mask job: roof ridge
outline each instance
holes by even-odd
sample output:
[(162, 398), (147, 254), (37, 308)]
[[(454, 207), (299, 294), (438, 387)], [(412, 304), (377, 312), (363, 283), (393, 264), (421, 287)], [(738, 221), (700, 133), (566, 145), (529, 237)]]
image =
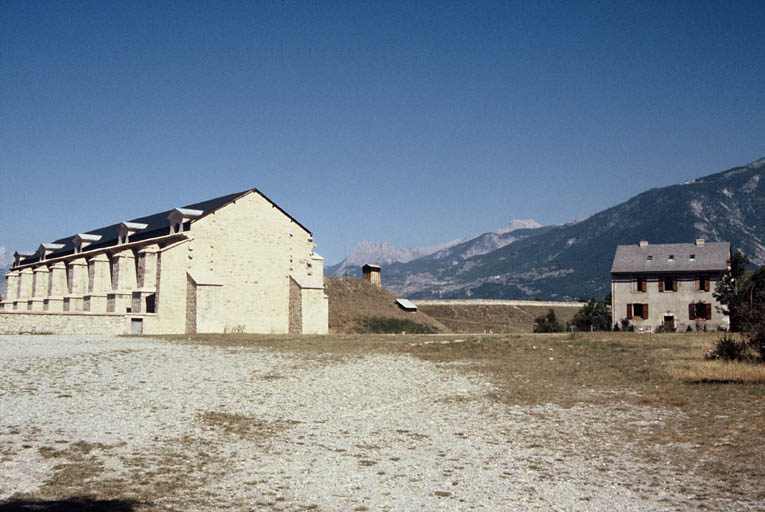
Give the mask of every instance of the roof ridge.
[[(202, 214), (195, 220), (201, 219), (243, 196), (253, 192), (258, 194), (312, 236), (312, 232), (284, 210), (276, 203), (256, 188), (249, 188), (242, 191), (232, 193), (170, 209), (164, 210), (148, 215), (118, 222), (101, 227), (85, 231), (77, 231), (77, 233), (97, 235), (101, 235), (101, 240), (90, 245), (88, 249), (94, 249), (108, 247), (115, 244), (118, 239), (118, 227), (123, 223), (137, 223), (148, 225), (139, 234), (131, 236), (131, 241), (138, 241), (156, 236), (157, 232), (170, 227), (168, 216), (174, 209), (202, 210)], [(55, 240), (51, 243), (64, 245), (63, 247), (48, 255), (48, 259), (74, 253), (74, 244), (73, 240), (75, 233), (66, 237)], [(21, 264), (36, 263), (40, 258), (39, 252), (34, 252), (31, 258), (25, 258)]]

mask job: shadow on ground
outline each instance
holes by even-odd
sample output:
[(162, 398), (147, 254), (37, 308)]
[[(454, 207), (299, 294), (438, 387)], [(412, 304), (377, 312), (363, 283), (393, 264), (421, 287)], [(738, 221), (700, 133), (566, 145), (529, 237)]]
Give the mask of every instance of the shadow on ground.
[(133, 500), (122, 500), (118, 499), (100, 500), (87, 497), (72, 497), (66, 499), (56, 500), (14, 499), (0, 501), (0, 512), (86, 512), (130, 512), (135, 511), (140, 502)]

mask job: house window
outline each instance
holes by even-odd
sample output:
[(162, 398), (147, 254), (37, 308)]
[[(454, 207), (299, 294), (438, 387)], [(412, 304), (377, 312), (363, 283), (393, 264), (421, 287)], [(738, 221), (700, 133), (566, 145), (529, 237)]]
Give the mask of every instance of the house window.
[(634, 284), (633, 291), (638, 292), (646, 292), (647, 290), (647, 283), (645, 278), (643, 277), (636, 277), (634, 280)]
[(668, 261), (670, 262), (674, 261), (674, 255), (670, 254), (668, 257)]
[(689, 261), (695, 261), (695, 254), (691, 254), (689, 257)]
[(637, 318), (648, 319), (648, 304), (640, 303), (634, 303), (630, 304), (627, 304), (627, 319)]
[(712, 310), (710, 303), (705, 303), (700, 302), (696, 303), (689, 303), (689, 319), (692, 320), (700, 319), (707, 320), (711, 320), (711, 316)]
[(695, 286), (696, 291), (704, 291), (706, 292), (710, 291), (710, 281), (708, 277), (698, 277), (696, 280), (696, 288)]
[(650, 263), (651, 261), (652, 263), (653, 257), (652, 255), (648, 255), (646, 258), (646, 261)]
[(676, 292), (678, 288), (677, 287), (677, 278), (670, 276), (664, 276), (659, 278), (659, 292)]

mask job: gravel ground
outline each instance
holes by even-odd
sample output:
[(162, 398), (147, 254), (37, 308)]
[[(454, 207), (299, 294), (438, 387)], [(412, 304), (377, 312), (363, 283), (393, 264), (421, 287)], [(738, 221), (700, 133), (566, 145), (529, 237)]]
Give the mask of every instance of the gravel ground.
[(0, 498), (51, 500), (84, 495), (137, 500), (136, 510), (205, 510), (228, 509), (273, 510), (670, 510), (698, 508), (694, 493), (705, 486), (693, 476), (693, 468), (681, 475), (663, 460), (648, 462), (634, 458), (617, 433), (622, 426), (649, 431), (653, 423), (673, 421), (669, 412), (648, 407), (584, 405), (566, 409), (555, 406), (507, 406), (490, 400), (491, 385), (457, 363), (435, 364), (408, 355), (373, 352), (365, 355), (297, 354), (260, 347), (226, 347), (177, 343), (150, 339), (60, 336), (1, 336), (0, 341), (0, 458)]

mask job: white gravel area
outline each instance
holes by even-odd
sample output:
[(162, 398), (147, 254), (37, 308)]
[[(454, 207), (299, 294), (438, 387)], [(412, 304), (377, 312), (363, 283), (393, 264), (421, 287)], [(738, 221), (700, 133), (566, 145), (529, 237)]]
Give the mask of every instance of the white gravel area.
[[(259, 347), (226, 347), (186, 344), (150, 339), (83, 336), (0, 336), (0, 500), (27, 493), (43, 495), (78, 441), (89, 444), (88, 460), (98, 471), (70, 489), (74, 496), (115, 482), (124, 484), (126, 497), (150, 495), (147, 509), (196, 510), (670, 510), (698, 508), (692, 490), (704, 488), (691, 471), (679, 475), (667, 461), (647, 462), (636, 459), (618, 437), (618, 424), (648, 430), (654, 422), (671, 421), (667, 412), (646, 407), (585, 405), (568, 409), (555, 406), (511, 407), (489, 400), (490, 384), (455, 364), (436, 364), (406, 355), (372, 353), (363, 356), (305, 355)], [(51, 458), (51, 450), (63, 451)]]

